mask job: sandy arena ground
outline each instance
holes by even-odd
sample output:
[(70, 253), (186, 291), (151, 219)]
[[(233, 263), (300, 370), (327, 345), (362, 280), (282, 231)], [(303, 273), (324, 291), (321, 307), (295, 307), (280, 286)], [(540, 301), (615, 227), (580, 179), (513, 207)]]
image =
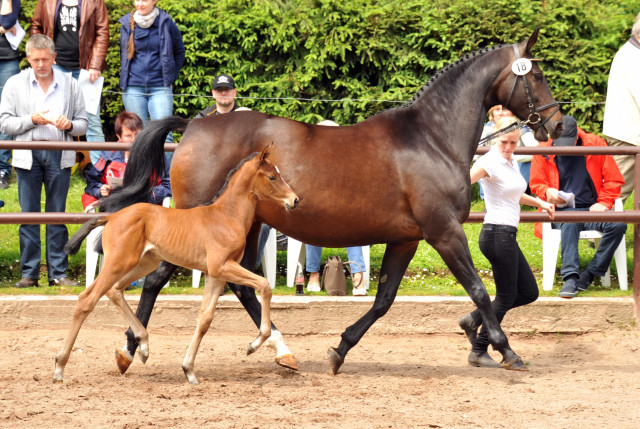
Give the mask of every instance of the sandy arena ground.
[[(241, 326), (249, 319), (231, 302), (219, 312), (198, 354), (196, 368), (201, 385), (190, 386), (180, 368), (194, 327), (197, 302), (171, 304), (156, 313), (149, 329), (151, 354), (146, 366), (136, 359), (125, 376), (118, 374), (113, 357), (114, 348), (123, 344), (124, 321), (109, 303), (101, 303), (102, 310), (91, 316), (81, 331), (66, 369), (64, 384), (52, 384), (54, 359), (68, 328), (74, 303), (70, 301), (14, 302), (0, 301), (0, 428), (133, 428), (158, 427), (255, 428), (299, 427), (304, 428), (503, 428), (580, 428), (595, 427), (640, 428), (640, 333), (636, 327), (591, 310), (592, 318), (603, 318), (606, 329), (591, 328), (569, 333), (543, 333), (542, 325), (527, 333), (505, 321), (512, 348), (523, 357), (531, 371), (523, 372), (468, 367), (466, 360), (469, 348), (463, 335), (455, 332), (453, 315), (469, 308), (468, 302), (444, 302), (443, 318), (452, 322), (438, 333), (415, 333), (416, 309), (409, 305), (396, 305), (389, 314), (389, 324), (371, 330), (350, 353), (338, 376), (331, 376), (326, 358), (326, 349), (339, 343), (339, 333), (370, 305), (370, 301), (343, 304), (335, 301), (317, 304), (328, 311), (314, 311), (311, 303), (306, 310), (315, 316), (299, 322), (308, 330), (295, 328), (286, 333), (287, 314), (295, 313), (287, 303), (274, 312), (274, 320), (285, 332), (287, 344), (300, 361), (299, 373), (276, 366), (271, 349), (262, 349), (247, 358), (245, 348), (258, 332), (248, 325), (238, 331), (231, 319), (238, 318)], [(343, 324), (317, 333), (323, 312), (329, 316), (342, 308), (345, 313)], [(544, 303), (516, 316), (542, 320), (550, 309)], [(430, 309), (429, 318), (439, 320)]]

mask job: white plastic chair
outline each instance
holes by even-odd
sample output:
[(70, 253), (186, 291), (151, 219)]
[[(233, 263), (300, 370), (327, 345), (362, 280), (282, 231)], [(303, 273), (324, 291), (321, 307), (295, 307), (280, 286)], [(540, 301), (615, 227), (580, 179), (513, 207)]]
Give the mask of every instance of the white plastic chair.
[[(104, 257), (94, 250), (94, 244), (104, 227), (100, 226), (92, 230), (88, 235), (86, 239), (86, 287), (90, 286), (96, 278), (96, 268), (98, 268), (98, 273), (102, 270), (104, 263)], [(170, 197), (165, 197), (162, 202), (163, 207), (170, 207)], [(95, 213), (95, 206), (90, 206), (84, 211), (88, 213)], [(168, 281), (164, 287), (168, 287), (169, 283)]]
[[(276, 232), (275, 228), (271, 228), (262, 256), (261, 263), (262, 263), (263, 271), (272, 289), (275, 287), (276, 277), (277, 253)], [(200, 284), (201, 271), (197, 270), (193, 270), (192, 279), (192, 288), (198, 288)]]
[[(551, 228), (551, 223), (545, 222), (543, 226), (543, 290), (547, 291), (553, 289), (556, 267), (561, 239), (561, 230)], [(617, 268), (619, 282), (621, 290), (628, 290), (627, 260), (626, 255), (626, 246), (624, 236), (614, 254)], [(602, 236), (602, 232), (591, 230), (585, 230), (580, 233), (579, 239), (584, 239), (593, 240), (597, 249)], [(611, 287), (610, 268), (602, 279), (602, 285), (606, 287)], [(614, 211), (623, 211), (623, 204), (621, 199), (616, 199), (614, 206)]]
[[(287, 237), (287, 287), (293, 287), (295, 283), (296, 272), (298, 269), (299, 262), (304, 267), (306, 260), (306, 248), (303, 243), (290, 237)], [(370, 246), (362, 246), (363, 258), (365, 262), (365, 270), (363, 274), (363, 281), (367, 291), (369, 288), (370, 266)]]

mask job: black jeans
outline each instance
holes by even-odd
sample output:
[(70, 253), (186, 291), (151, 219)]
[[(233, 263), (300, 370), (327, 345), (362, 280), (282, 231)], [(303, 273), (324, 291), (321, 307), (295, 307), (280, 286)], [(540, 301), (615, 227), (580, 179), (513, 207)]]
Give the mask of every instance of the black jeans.
[[(479, 246), (481, 251), (491, 264), (496, 286), (496, 296), (492, 304), (492, 308), (500, 324), (508, 310), (534, 302), (539, 296), (538, 286), (530, 267), (516, 241), (517, 228), (510, 226), (485, 224), (482, 229), (479, 240)], [(488, 333), (483, 326), (471, 349), (475, 352), (486, 352), (489, 344)], [(476, 323), (481, 323), (482, 319), (478, 310), (474, 310), (471, 314)]]

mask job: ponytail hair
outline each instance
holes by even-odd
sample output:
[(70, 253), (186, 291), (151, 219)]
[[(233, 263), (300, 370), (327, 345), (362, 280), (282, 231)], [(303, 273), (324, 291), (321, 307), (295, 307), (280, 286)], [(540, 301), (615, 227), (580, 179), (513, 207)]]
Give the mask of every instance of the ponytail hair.
[(130, 23), (130, 30), (131, 30), (127, 45), (127, 58), (130, 60), (134, 57), (135, 53), (134, 35), (135, 27), (135, 23), (134, 16), (135, 10), (131, 12)]

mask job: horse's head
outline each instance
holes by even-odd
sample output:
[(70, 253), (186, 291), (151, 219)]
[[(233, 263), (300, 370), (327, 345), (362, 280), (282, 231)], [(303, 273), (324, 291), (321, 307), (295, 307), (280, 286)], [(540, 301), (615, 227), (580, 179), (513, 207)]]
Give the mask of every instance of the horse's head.
[(256, 157), (257, 169), (252, 191), (258, 200), (271, 200), (283, 204), (287, 210), (295, 209), (298, 205), (299, 201), (298, 197), (282, 177), (277, 166), (269, 159), (269, 156), (273, 143), (264, 148), (260, 156)]
[(540, 68), (537, 64), (539, 60), (533, 57), (531, 49), (537, 40), (539, 29), (536, 29), (531, 37), (527, 40), (507, 48), (510, 55), (509, 65), (500, 76), (494, 87), (494, 93), (499, 102), (521, 119), (526, 120), (526, 124), (535, 132), (536, 140), (543, 141), (559, 137), (563, 129), (562, 115)]

